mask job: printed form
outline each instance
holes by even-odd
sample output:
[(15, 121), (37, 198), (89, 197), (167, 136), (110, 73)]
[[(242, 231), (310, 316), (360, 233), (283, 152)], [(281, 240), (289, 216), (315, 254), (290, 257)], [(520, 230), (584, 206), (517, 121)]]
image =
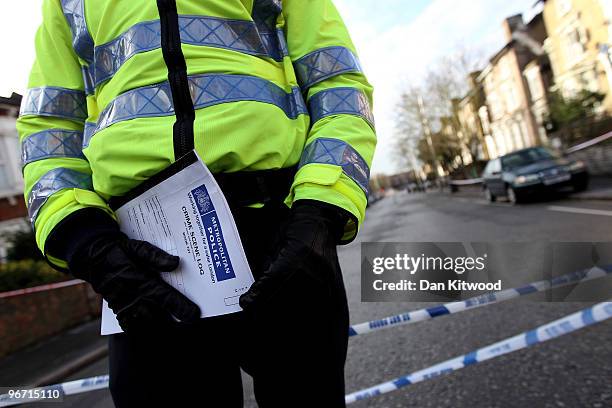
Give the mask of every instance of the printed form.
[[(193, 151), (188, 160), (193, 162), (115, 210), (122, 231), (130, 238), (146, 241), (181, 259), (179, 268), (175, 271), (162, 274), (162, 278), (201, 307), (202, 318), (227, 314), (241, 311), (238, 301), (240, 296), (248, 290), (254, 281), (235, 223), (226, 200), (210, 171)], [(103, 301), (101, 335), (107, 335), (122, 332), (113, 311)]]

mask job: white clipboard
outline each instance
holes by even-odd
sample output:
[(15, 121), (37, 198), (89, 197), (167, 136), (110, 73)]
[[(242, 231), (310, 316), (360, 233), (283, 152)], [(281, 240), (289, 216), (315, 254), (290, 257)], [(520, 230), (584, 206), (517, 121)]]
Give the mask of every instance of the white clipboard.
[[(191, 151), (166, 169), (145, 182), (113, 205), (122, 231), (130, 238), (146, 241), (181, 259), (179, 268), (175, 272), (162, 273), (163, 279), (197, 304), (201, 308), (202, 318), (228, 314), (241, 311), (238, 301), (239, 297), (248, 290), (254, 281), (234, 220), (227, 202), (214, 177), (195, 151)], [(102, 311), (101, 335), (117, 334), (122, 331), (113, 312), (104, 301)]]

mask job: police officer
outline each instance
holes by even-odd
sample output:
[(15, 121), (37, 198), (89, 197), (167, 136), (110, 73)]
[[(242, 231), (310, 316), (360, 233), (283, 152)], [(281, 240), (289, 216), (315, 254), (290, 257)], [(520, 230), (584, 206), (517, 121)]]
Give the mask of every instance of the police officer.
[[(364, 217), (370, 164), (376, 141), (371, 110), (372, 90), (364, 75), (346, 29), (331, 0), (43, 0), (43, 22), (36, 36), (36, 57), (18, 121), (24, 167), (25, 195), (38, 246), (51, 264), (89, 282), (115, 312), (125, 333), (109, 336), (110, 389), (117, 407), (171, 406), (242, 407), (241, 368), (253, 377), (256, 400), (261, 407), (344, 407), (344, 368), (348, 337), (348, 309), (335, 246), (353, 240)], [(256, 282), (240, 300), (243, 313), (201, 320), (199, 307), (166, 283), (159, 274), (176, 270), (180, 260), (147, 243), (129, 239), (119, 230), (111, 204), (194, 148), (214, 174), (230, 204)]]

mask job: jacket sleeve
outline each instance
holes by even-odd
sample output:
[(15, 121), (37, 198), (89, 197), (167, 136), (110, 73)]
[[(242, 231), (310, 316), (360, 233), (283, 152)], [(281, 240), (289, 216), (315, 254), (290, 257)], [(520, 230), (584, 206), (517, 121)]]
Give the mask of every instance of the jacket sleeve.
[(84, 208), (95, 207), (102, 209), (112, 216), (112, 212), (103, 199), (93, 191), (91, 169), (82, 151), (84, 124), (87, 117), (87, 99), (80, 62), (73, 48), (71, 30), (59, 0), (43, 0), (43, 22), (37, 32), (35, 41), (36, 57), (30, 76), (27, 90), (23, 98), (17, 128), (21, 142), (25, 195), (30, 220), (35, 232), (38, 246), (51, 262), (60, 267), (65, 267), (65, 262), (54, 258), (45, 252), (46, 239), (57, 224), (71, 213)]
[(361, 69), (353, 43), (339, 14), (331, 0), (283, 0), (283, 11), (288, 50), (298, 82), (305, 96), (311, 120), (311, 126), (288, 202), (303, 199), (314, 199), (338, 206), (346, 210), (355, 217), (345, 227), (343, 242), (349, 242), (354, 238), (365, 215), (369, 177), (369, 171), (376, 143), (376, 137), (372, 113), (372, 89)]

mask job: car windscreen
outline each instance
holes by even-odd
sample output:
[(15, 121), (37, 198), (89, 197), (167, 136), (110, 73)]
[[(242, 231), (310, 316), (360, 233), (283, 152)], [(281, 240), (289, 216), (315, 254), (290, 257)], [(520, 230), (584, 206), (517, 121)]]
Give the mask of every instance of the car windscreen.
[(508, 170), (525, 166), (541, 161), (554, 159), (554, 156), (550, 152), (545, 149), (541, 148), (531, 149), (525, 150), (502, 157), (502, 167), (506, 170)]

